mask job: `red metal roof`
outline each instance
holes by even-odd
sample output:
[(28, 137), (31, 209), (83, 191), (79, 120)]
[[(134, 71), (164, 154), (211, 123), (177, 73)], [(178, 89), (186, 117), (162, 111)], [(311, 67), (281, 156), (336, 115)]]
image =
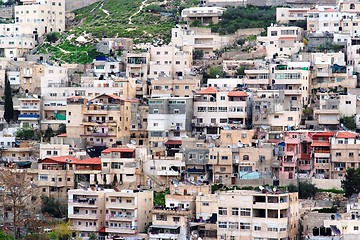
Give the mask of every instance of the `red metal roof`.
[(246, 97), (250, 96), (245, 92), (241, 91), (232, 91), (228, 93), (228, 96), (231, 97)]
[(48, 157), (43, 159), (42, 162), (45, 163), (49, 162), (64, 163), (69, 163), (77, 165), (83, 165), (81, 164), (92, 165), (101, 165), (101, 159), (99, 158), (92, 158), (84, 159), (82, 160), (72, 156), (55, 156), (53, 157)]
[(317, 132), (313, 134), (312, 137), (330, 137), (334, 136), (335, 133), (333, 132)]
[(320, 141), (314, 140), (311, 145), (311, 147), (329, 147), (330, 145), (331, 144), (327, 141)]
[(167, 145), (181, 145), (182, 143), (182, 141), (180, 140), (170, 140), (164, 143)]
[(117, 152), (133, 152), (136, 150), (132, 148), (109, 148), (104, 150), (103, 149), (102, 153), (106, 153)]
[(337, 138), (356, 138), (357, 134), (350, 132), (337, 132), (336, 137)]
[(218, 92), (217, 88), (213, 87), (209, 87), (207, 88), (196, 93), (196, 94), (205, 95), (212, 94), (216, 94)]

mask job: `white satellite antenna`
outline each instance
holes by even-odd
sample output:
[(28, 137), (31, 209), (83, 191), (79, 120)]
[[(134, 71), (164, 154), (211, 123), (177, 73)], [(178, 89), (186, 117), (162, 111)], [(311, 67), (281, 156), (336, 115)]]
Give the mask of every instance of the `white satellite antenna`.
[(262, 192), (264, 189), (264, 187), (263, 186), (259, 186), (259, 188)]

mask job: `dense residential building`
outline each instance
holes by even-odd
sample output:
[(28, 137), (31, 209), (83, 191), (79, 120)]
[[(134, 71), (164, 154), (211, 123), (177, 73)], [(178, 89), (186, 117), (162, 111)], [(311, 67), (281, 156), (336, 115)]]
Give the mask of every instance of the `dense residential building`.
[(258, 239), (265, 238), (288, 239), (296, 239), (295, 235), (298, 230), (298, 220), (299, 214), (297, 193), (287, 193), (277, 192), (270, 189), (264, 192), (248, 191), (245, 190), (220, 192), (218, 196), (218, 204), (217, 231), (218, 239), (226, 239), (228, 235), (231, 239)]
[(80, 237), (88, 237), (92, 233), (99, 234), (105, 238), (105, 236), (111, 237), (120, 236), (124, 238), (139, 237), (144, 233), (151, 220), (151, 211), (153, 207), (153, 191), (145, 191), (125, 190), (117, 191), (110, 189), (100, 189), (90, 188), (88, 189), (82, 189), (70, 190), (68, 195), (69, 203), (68, 210), (69, 218), (72, 230), (75, 230)]
[(182, 10), (181, 15), (181, 16), (185, 22), (186, 20), (189, 24), (190, 23), (197, 20), (201, 22), (201, 24), (217, 24), (219, 21), (222, 15), (226, 9), (225, 8), (217, 7), (194, 7), (192, 8), (187, 8)]

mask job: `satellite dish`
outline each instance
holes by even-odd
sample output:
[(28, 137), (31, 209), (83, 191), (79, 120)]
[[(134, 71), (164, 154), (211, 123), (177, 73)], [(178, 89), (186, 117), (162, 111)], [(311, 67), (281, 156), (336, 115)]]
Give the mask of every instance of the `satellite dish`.
[(135, 140), (131, 140), (130, 143), (134, 145), (136, 145), (136, 141)]
[(263, 186), (259, 186), (259, 188), (262, 192), (264, 189), (264, 187)]

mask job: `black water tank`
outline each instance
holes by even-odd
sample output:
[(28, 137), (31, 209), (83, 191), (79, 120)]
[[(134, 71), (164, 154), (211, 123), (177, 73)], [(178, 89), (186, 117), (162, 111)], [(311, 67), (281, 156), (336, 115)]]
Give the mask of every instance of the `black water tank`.
[(332, 231), (331, 228), (327, 227), (329, 228), (326, 228), (326, 236), (331, 236), (332, 235)]
[(333, 213), (331, 216), (331, 220), (335, 220), (335, 215)]
[(320, 232), (320, 229), (316, 227), (314, 227), (313, 230), (313, 236), (319, 236)]
[(320, 227), (320, 236), (326, 236), (326, 231), (325, 227)]

